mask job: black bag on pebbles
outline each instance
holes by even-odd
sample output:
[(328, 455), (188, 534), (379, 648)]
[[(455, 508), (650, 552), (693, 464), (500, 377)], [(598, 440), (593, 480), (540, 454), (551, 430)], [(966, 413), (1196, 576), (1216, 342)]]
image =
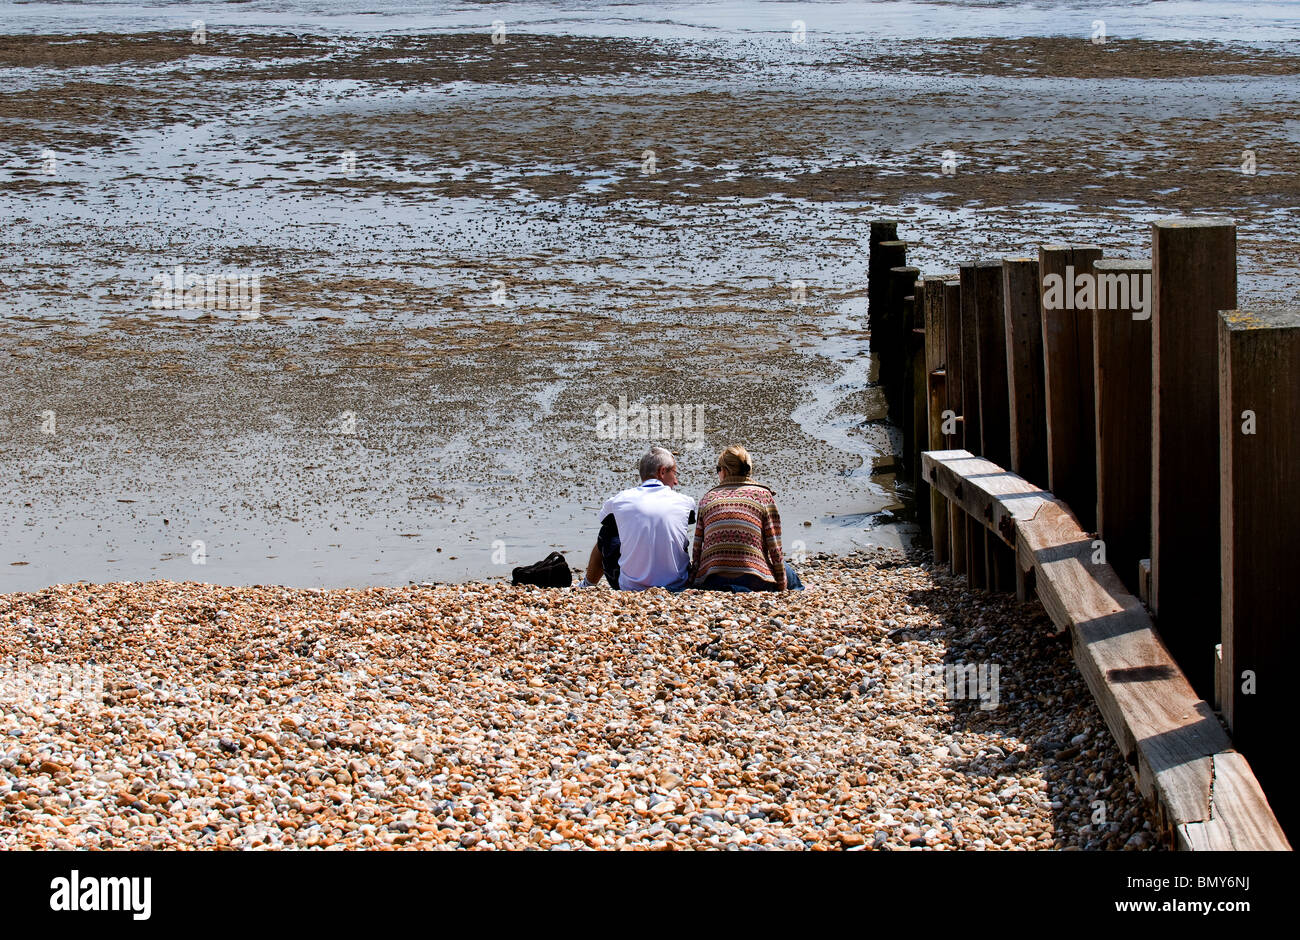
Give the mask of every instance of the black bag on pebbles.
[(528, 584), (544, 587), (571, 587), (573, 580), (571, 571), (563, 554), (557, 552), (553, 552), (543, 560), (527, 566), (515, 567), (512, 572), (512, 585)]

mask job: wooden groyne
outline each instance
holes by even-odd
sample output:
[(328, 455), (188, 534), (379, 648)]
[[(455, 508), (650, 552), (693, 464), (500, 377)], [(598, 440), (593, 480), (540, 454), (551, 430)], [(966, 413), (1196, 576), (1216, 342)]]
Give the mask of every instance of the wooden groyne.
[(1037, 595), (1058, 630), (1071, 633), (1074, 657), (1142, 791), (1156, 805), (1171, 845), (1184, 849), (1290, 850), (1286, 833), (1295, 831), (1286, 733), (1288, 670), (1297, 657), (1296, 625), (1287, 590), (1300, 532), (1300, 309), (1236, 309), (1236, 225), (1221, 219), (1174, 219), (1153, 224), (1149, 259), (1106, 259), (1097, 245), (1043, 245), (1034, 256), (962, 262), (955, 273), (925, 275), (909, 265), (895, 221), (872, 222), (869, 282), (871, 344), (894, 418), (903, 428), (902, 480), (915, 486), (918, 516), (935, 559), (975, 588)]

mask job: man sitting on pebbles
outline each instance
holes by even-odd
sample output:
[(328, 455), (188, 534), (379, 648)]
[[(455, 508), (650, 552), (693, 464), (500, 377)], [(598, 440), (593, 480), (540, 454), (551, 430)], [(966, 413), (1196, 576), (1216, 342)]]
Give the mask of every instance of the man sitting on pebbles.
[(638, 591), (660, 586), (674, 592), (682, 591), (689, 582), (690, 527), (695, 523), (695, 499), (673, 491), (678, 482), (676, 460), (669, 450), (655, 445), (641, 459), (638, 465), (642, 484), (619, 493), (605, 502), (600, 513), (601, 530), (590, 556), (586, 574), (577, 587), (594, 587), (604, 575), (615, 589)]

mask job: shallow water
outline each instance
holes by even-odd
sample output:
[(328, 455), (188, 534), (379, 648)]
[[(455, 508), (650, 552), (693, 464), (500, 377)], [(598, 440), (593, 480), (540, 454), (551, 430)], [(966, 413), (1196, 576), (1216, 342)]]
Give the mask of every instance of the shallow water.
[(352, 33), (397, 31), (491, 29), (494, 20), (507, 21), (507, 36), (516, 30), (536, 33), (647, 38), (755, 37), (790, 33), (792, 23), (801, 19), (815, 42), (819, 34), (907, 39), (1073, 35), (1092, 36), (1094, 19), (1104, 19), (1109, 36), (1166, 40), (1276, 42), (1300, 39), (1300, 11), (1294, 2), (1241, 0), (1198, 0), (1110, 3), (1073, 0), (991, 2), (987, 0), (828, 0), (698, 3), (626, 2), (608, 6), (575, 0), (552, 2), (465, 2), (390, 0), (251, 0), (235, 3), (72, 2), (0, 3), (0, 19), (6, 32), (187, 30), (194, 19), (202, 19), (209, 30), (225, 27), (273, 29), (309, 28)]
[[(0, 31), (86, 33), (92, 43), (131, 47), (133, 32), (177, 33), (180, 50), (83, 65), (5, 67), (8, 142), (0, 147), (0, 243), (10, 262), (0, 269), (0, 347), (10, 368), (0, 387), (0, 496), (0, 591), (72, 580), (176, 579), (333, 585), (484, 577), (562, 549), (581, 564), (602, 499), (633, 481), (628, 470), (648, 441), (597, 439), (594, 411), (620, 398), (710, 407), (703, 450), (680, 449), (686, 491), (703, 493), (717, 448), (745, 441), (780, 494), (789, 551), (833, 551), (908, 538), (889, 467), (897, 438), (883, 425), (865, 334), (866, 226), (873, 217), (898, 217), (911, 262), (931, 275), (978, 257), (1024, 252), (1045, 241), (1098, 241), (1111, 255), (1142, 255), (1151, 220), (1190, 209), (1228, 213), (1240, 220), (1242, 300), (1296, 300), (1294, 190), (1296, 76), (1229, 67), (1238, 47), (1188, 47), (1186, 56), (1211, 61), (1189, 81), (1124, 75), (1095, 79), (1067, 55), (1068, 75), (1024, 73), (978, 44), (943, 46), (945, 36), (1074, 36), (1085, 53), (1092, 18), (1105, 18), (1111, 36), (1267, 44), (1295, 35), (1297, 4), (988, 5), (940, 3), (628, 4), (594, 14), (581, 4), (0, 4)], [(238, 272), (260, 277), (263, 319), (250, 323), (151, 308), (152, 277), (179, 264), (199, 273)], [(292, 27), (334, 37), (219, 56), (253, 29), (270, 35)], [(509, 19), (503, 69), (485, 69), (491, 19)], [(1244, 182), (1234, 163), (1245, 145), (1260, 150), (1259, 175)], [(187, 44), (192, 18), (204, 18), (211, 48)], [(926, 71), (928, 55), (950, 56), (960, 74)], [(807, 21), (809, 42), (790, 43), (791, 19)], [(956, 177), (939, 170), (947, 148), (961, 155)], [(355, 415), (356, 435), (336, 433), (342, 414)], [(40, 433), (45, 411), (58, 414), (58, 433)], [(806, 302), (792, 300), (793, 280), (807, 283)]]

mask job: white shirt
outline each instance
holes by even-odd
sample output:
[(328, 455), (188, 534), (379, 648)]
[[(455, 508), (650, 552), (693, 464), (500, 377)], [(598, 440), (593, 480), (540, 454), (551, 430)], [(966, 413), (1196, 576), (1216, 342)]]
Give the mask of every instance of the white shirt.
[(664, 587), (674, 590), (684, 589), (689, 576), (690, 517), (696, 506), (695, 500), (652, 478), (607, 500), (600, 511), (599, 522), (612, 513), (617, 524), (620, 541), (619, 584), (621, 590), (642, 590), (652, 587)]

